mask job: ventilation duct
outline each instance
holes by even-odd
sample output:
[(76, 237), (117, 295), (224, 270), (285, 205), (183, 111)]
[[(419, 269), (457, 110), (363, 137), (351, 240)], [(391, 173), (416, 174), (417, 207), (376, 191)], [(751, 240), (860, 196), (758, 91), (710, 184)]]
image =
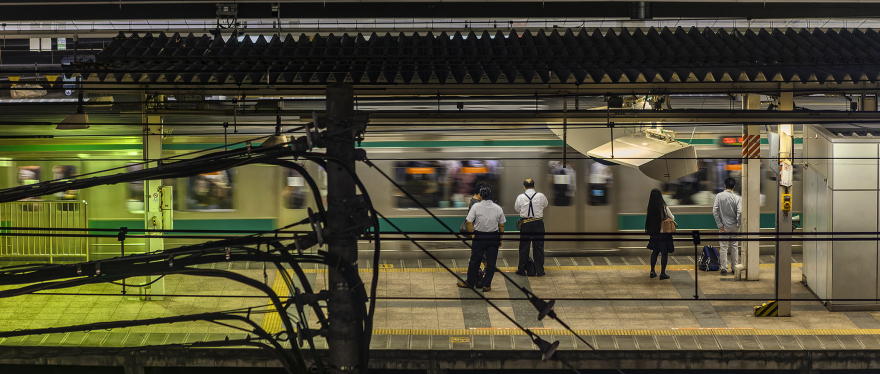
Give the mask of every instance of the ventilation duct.
[(648, 129), (634, 134), (615, 139), (610, 142), (588, 151), (587, 155), (596, 159), (638, 169), (650, 178), (662, 181), (670, 181), (697, 172), (697, 164), (695, 148), (691, 145), (674, 140), (674, 132), (657, 129)]

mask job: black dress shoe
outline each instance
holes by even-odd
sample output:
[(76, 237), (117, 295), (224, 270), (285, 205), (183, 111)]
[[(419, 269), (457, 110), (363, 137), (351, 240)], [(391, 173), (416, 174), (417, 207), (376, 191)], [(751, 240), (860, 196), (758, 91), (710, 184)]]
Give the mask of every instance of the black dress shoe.
[(653, 271), (651, 271), (650, 274), (650, 278), (654, 278), (658, 275)]
[(483, 288), (483, 285), (481, 281), (478, 281), (476, 284), (476, 288)]
[(524, 271), (526, 270), (518, 270), (514, 273), (517, 275), (523, 276), (527, 276), (526, 272)]
[(668, 275), (664, 274), (660, 274), (659, 278), (660, 280), (669, 279), (670, 277)]
[(535, 276), (541, 277), (546, 275), (546, 273), (540, 273)]

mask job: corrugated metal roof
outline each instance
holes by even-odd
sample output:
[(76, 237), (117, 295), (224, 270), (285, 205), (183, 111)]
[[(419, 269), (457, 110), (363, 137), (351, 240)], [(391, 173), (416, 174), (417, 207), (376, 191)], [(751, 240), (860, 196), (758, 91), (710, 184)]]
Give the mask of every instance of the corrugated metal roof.
[(124, 82), (154, 82), (264, 84), (319, 84), (344, 81), (365, 84), (398, 83), (596, 83), (751, 82), (826, 82), (877, 81), (880, 77), (880, 34), (871, 29), (814, 30), (776, 29), (753, 31), (669, 28), (645, 30), (566, 30), (562, 35), (555, 29), (551, 32), (495, 33), (446, 34), (350, 35), (278, 36), (222, 40), (201, 36), (120, 34), (98, 55), (96, 63), (71, 66), (71, 72), (82, 72), (86, 78)]

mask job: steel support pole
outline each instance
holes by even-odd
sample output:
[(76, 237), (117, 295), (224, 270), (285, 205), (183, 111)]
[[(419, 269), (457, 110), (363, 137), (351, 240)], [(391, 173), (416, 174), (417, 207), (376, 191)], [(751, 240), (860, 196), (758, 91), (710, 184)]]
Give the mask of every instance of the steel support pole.
[[(760, 140), (761, 136), (760, 125), (750, 125), (743, 125), (743, 154), (744, 164), (742, 170), (742, 229), (746, 232), (760, 232), (760, 212), (761, 208), (760, 201)], [(741, 242), (741, 264), (744, 272), (737, 276), (743, 280), (759, 280), (760, 270), (759, 265), (760, 243), (756, 241)], [(760, 95), (756, 94), (743, 95), (743, 110), (761, 110)], [(749, 236), (749, 238), (757, 238), (757, 236)]]
[[(162, 152), (163, 120), (161, 116), (147, 114), (146, 94), (142, 96), (143, 136), (143, 150), (144, 168), (152, 168), (157, 166), (157, 162), (148, 161), (162, 158)], [(143, 181), (144, 191), (144, 210), (145, 228), (150, 229), (161, 228), (161, 194), (162, 180)], [(146, 233), (144, 252), (164, 251), (164, 241), (162, 233)], [(146, 288), (140, 291), (145, 293), (164, 294), (164, 279), (160, 279)], [(164, 297), (151, 297), (145, 294), (143, 299), (157, 301)], [(143, 283), (149, 283), (154, 277), (147, 276), (143, 279)]]
[[(791, 316), (791, 302), (780, 299), (791, 299), (791, 255), (792, 241), (779, 241), (776, 259), (776, 292), (778, 303), (778, 316)], [(792, 162), (793, 152), (793, 124), (782, 124), (778, 126), (778, 131), (780, 140), (779, 155), (780, 162)], [(777, 230), (781, 233), (790, 233), (792, 229), (792, 212), (780, 210), (782, 194), (794, 192), (792, 188), (779, 185), (777, 204)], [(793, 92), (780, 92), (779, 101), (779, 111), (793, 111)], [(783, 84), (784, 88), (790, 88), (791, 84)], [(787, 234), (779, 238), (790, 238)], [(781, 181), (781, 174), (779, 180)]]
[[(360, 365), (362, 331), (348, 284), (340, 271), (330, 268), (328, 276), (330, 297), (328, 302), (329, 332), (327, 339), (329, 347), (330, 373), (360, 373), (364, 370)], [(327, 174), (328, 200), (326, 237), (329, 252), (338, 255), (357, 269), (357, 233), (349, 229), (353, 224), (354, 207), (356, 195), (355, 183), (345, 169), (337, 163), (329, 162), (326, 169)], [(331, 134), (327, 140), (327, 155), (341, 160), (354, 171), (355, 165), (354, 135), (351, 130), (351, 120), (354, 114), (354, 95), (352, 85), (347, 83), (336, 83), (327, 86), (326, 97), (327, 133)]]

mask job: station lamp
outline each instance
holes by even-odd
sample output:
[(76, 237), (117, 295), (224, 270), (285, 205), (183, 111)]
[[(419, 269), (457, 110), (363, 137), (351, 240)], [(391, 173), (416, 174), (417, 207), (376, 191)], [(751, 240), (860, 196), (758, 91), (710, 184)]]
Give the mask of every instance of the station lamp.
[(271, 147), (276, 146), (280, 144), (284, 144), (289, 142), (286, 135), (282, 134), (281, 123), (281, 119), (280, 115), (276, 117), (276, 122), (275, 133), (260, 145), (260, 147)]

